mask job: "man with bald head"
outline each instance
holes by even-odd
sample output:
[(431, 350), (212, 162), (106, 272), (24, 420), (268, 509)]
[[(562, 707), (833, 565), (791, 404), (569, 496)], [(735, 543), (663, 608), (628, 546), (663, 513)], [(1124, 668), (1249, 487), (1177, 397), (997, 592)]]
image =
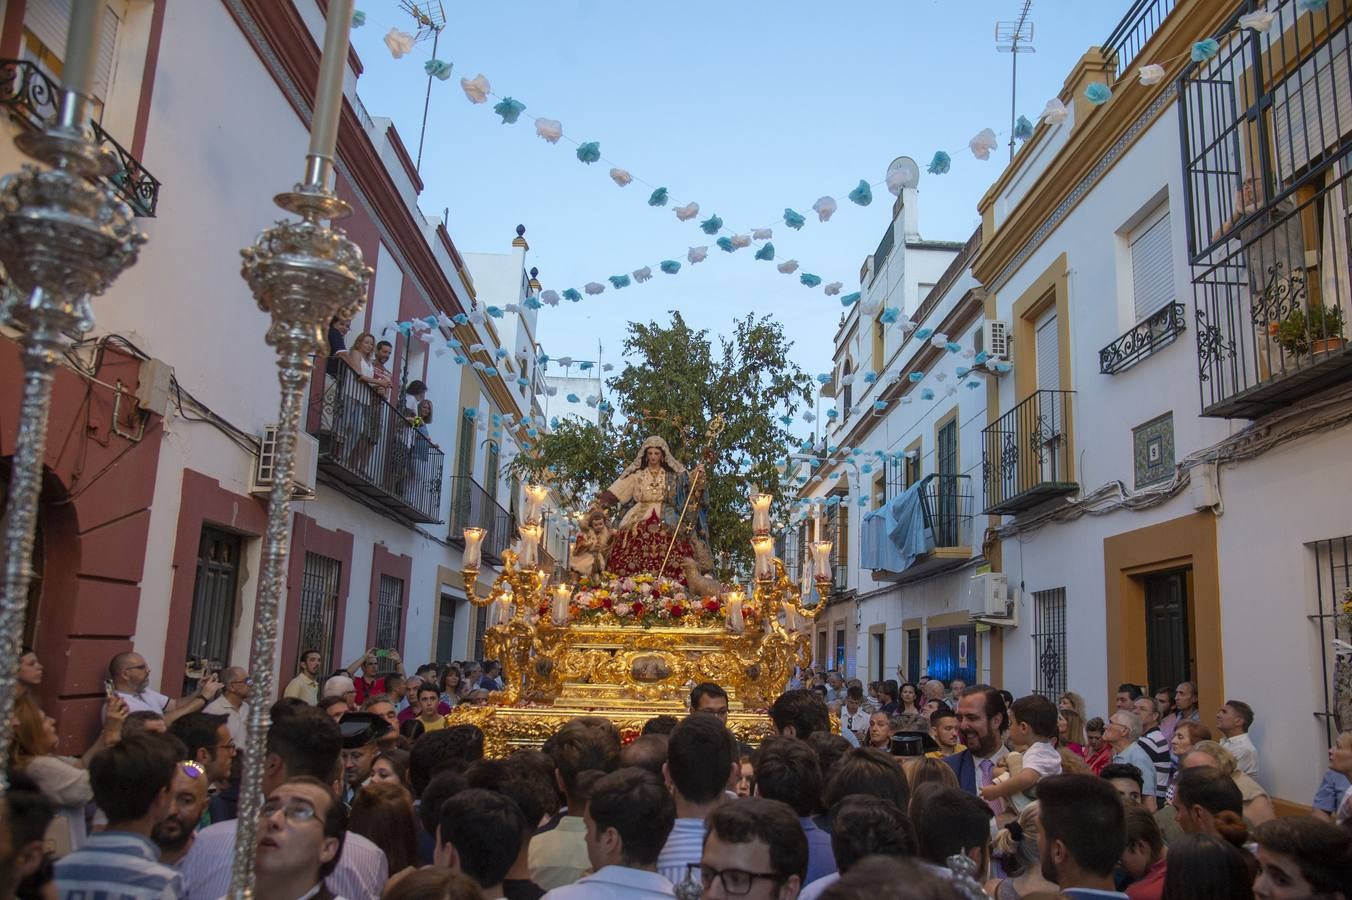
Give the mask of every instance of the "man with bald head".
[(222, 691), (218, 697), (206, 706), (205, 712), (226, 716), (228, 729), (237, 746), (242, 748), (247, 746), (247, 723), (249, 707), (248, 703), (252, 690), (252, 680), (245, 669), (233, 666), (225, 668), (221, 673)]
[(202, 711), (206, 706), (222, 689), (222, 685), (215, 675), (209, 675), (200, 681), (196, 692), (174, 700), (150, 687), (151, 671), (143, 656), (133, 651), (126, 651), (115, 655), (110, 662), (108, 673), (113, 689), (127, 704), (129, 712), (147, 711), (161, 715), (167, 725), (183, 715)]

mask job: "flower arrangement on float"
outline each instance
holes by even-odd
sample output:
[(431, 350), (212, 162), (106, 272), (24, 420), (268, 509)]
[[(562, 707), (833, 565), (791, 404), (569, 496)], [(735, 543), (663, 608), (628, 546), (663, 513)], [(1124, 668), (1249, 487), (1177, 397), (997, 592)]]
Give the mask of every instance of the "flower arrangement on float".
[[(581, 577), (575, 586), (568, 604), (568, 622), (585, 625), (634, 625), (646, 628), (677, 624), (692, 626), (721, 626), (725, 623), (728, 610), (724, 596), (695, 596), (679, 579), (649, 574), (626, 576), (605, 574)], [(543, 617), (551, 614), (550, 604), (542, 604), (538, 612)], [(743, 616), (749, 615), (750, 610), (742, 608)]]

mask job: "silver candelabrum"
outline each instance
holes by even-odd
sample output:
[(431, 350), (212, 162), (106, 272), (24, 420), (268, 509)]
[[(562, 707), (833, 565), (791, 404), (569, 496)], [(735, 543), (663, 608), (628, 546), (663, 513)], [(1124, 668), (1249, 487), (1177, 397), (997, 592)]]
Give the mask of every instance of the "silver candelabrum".
[(278, 604), (284, 583), (291, 528), (291, 498), (295, 463), (294, 450), (314, 358), (328, 349), (326, 328), (335, 315), (352, 317), (364, 302), (372, 270), (364, 264), (360, 249), (339, 230), (320, 223), (350, 215), (350, 208), (327, 188), (333, 162), (312, 155), (308, 160), (305, 183), (273, 199), (280, 208), (300, 216), (300, 221), (283, 221), (263, 233), (254, 245), (243, 249), (242, 273), (261, 309), (273, 318), (265, 340), (276, 349), (281, 395), (275, 449), (274, 473), (261, 556), (260, 583), (254, 614), (251, 673), (255, 698), (249, 712), (232, 870), (230, 897), (242, 900), (253, 897), (254, 854), (262, 799), (262, 782), (276, 651)]
[[(3, 596), (0, 600), (0, 760), (6, 758), (12, 737), (17, 672), (32, 569), (31, 560), (41, 492), (54, 373), (69, 340), (94, 327), (89, 298), (103, 293), (124, 270), (136, 262), (144, 237), (135, 226), (133, 212), (101, 178), (117, 169), (112, 155), (95, 144), (86, 125), (87, 97), (67, 88), (56, 120), (42, 131), (22, 133), (14, 139), (19, 150), (46, 167), (25, 164), (20, 171), (0, 179), (0, 260), (7, 278), (0, 301), (0, 318), (22, 332), (19, 339), (24, 376), (19, 424), (3, 527)], [(8, 787), (0, 765), (0, 791)]]

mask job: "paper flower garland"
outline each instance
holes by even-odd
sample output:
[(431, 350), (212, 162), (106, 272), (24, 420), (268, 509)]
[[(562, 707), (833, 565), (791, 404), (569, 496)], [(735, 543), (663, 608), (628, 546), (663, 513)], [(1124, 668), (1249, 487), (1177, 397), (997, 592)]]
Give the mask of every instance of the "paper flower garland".
[(1111, 89), (1105, 84), (1101, 82), (1093, 82), (1086, 87), (1084, 94), (1085, 97), (1092, 105), (1099, 106), (1107, 102), (1111, 97)]
[(1159, 83), (1165, 79), (1166, 72), (1163, 66), (1156, 64), (1150, 64), (1142, 67), (1138, 73), (1139, 83), (1146, 86), (1154, 85)]
[(664, 187), (659, 187), (653, 191), (648, 200), (648, 205), (654, 207), (661, 207), (665, 206), (668, 200), (668, 190)]
[(386, 34), (383, 40), (394, 59), (399, 59), (411, 51), (415, 44), (415, 36), (393, 26)]
[(910, 372), (907, 377), (911, 383), (918, 383), (924, 380), (924, 373), (920, 372)]
[(593, 141), (579, 144), (576, 154), (577, 159), (585, 164), (591, 164), (597, 162), (600, 158), (599, 142)]
[(827, 196), (823, 196), (816, 201), (813, 206), (813, 210), (817, 213), (821, 222), (829, 221), (830, 217), (837, 211), (837, 204), (833, 197)]
[(1241, 28), (1250, 29), (1257, 32), (1265, 32), (1269, 30), (1275, 19), (1275, 14), (1261, 10), (1256, 12), (1246, 14), (1239, 17), (1238, 23)]
[(516, 124), (521, 113), (526, 108), (525, 104), (510, 97), (506, 97), (493, 106), (494, 112), (500, 116), (503, 124)]
[(823, 293), (827, 296), (834, 296), (839, 294), (843, 287), (843, 283), (839, 281), (834, 281), (823, 286)]
[(716, 214), (700, 223), (700, 228), (706, 235), (716, 235), (723, 225), (723, 220)]
[(608, 278), (614, 288), (618, 290), (630, 285), (631, 281), (630, 277), (627, 275), (613, 275)]
[(438, 80), (445, 81), (449, 80), (454, 64), (436, 59), (430, 59), (424, 65), (425, 72), (428, 76), (437, 78)]
[(541, 300), (546, 304), (552, 307), (557, 306), (560, 299), (558, 293), (553, 290), (544, 290), (541, 295)]
[(700, 246), (698, 247), (690, 247), (688, 250), (687, 259), (690, 264), (695, 264), (703, 261), (707, 258), (708, 246)]
[(840, 301), (843, 306), (847, 307), (859, 301), (861, 294), (860, 292), (852, 292), (841, 297)]
[(969, 147), (974, 157), (980, 160), (988, 160), (992, 151), (996, 148), (998, 143), (994, 131), (986, 127), (969, 141)]
[(867, 181), (861, 179), (857, 187), (847, 195), (850, 200), (858, 205), (866, 207), (871, 204), (873, 198), (871, 188)]
[(879, 315), (879, 321), (885, 324), (891, 324), (897, 321), (900, 317), (900, 309), (896, 307), (888, 307)]
[(814, 288), (821, 284), (821, 278), (815, 274), (809, 273), (803, 273), (800, 277), (800, 283), (810, 288)]
[(366, 15), (364, 11), (357, 9), (353, 11), (351, 27), (354, 29), (364, 26), (366, 19)]
[(545, 118), (537, 118), (535, 121), (535, 127), (537, 135), (552, 144), (558, 142), (562, 135), (562, 126), (560, 122), (556, 120)]
[(950, 171), (951, 161), (949, 154), (943, 151), (937, 151), (927, 167), (927, 172), (931, 174), (938, 175), (946, 174)]
[(737, 249), (732, 240), (728, 237), (724, 236), (717, 239), (715, 243), (721, 249), (729, 253), (733, 252)]
[(791, 259), (778, 264), (777, 267), (778, 271), (783, 274), (791, 274), (797, 270), (800, 264), (795, 260)]
[(772, 239), (772, 228), (754, 228), (751, 235), (753, 240), (762, 241)]
[(612, 167), (609, 172), (610, 177), (619, 187), (624, 187), (633, 181), (633, 175), (626, 170), (616, 167)]
[(804, 216), (787, 207), (784, 211), (784, 221), (787, 227), (793, 228), (795, 230), (800, 230), (806, 222)]
[(589, 295), (599, 295), (604, 291), (605, 286), (596, 282), (588, 282), (584, 287), (584, 291)]
[(567, 288), (562, 293), (563, 298), (575, 303), (581, 301), (582, 297), (580, 293), (575, 288)]
[(755, 259), (763, 261), (773, 261), (775, 252), (773, 243), (766, 243), (755, 252)]
[(673, 260), (665, 260), (660, 263), (659, 269), (666, 274), (673, 275), (677, 274), (681, 268), (681, 264), (677, 261)]
[(1047, 102), (1040, 116), (1041, 120), (1049, 124), (1055, 125), (1064, 121), (1068, 117), (1069, 111), (1063, 102), (1058, 98), (1054, 97)]
[(889, 192), (895, 196), (899, 196), (904, 188), (907, 174), (903, 169), (895, 169), (887, 172), (886, 179), (886, 186)]
[(635, 282), (640, 284), (646, 282), (652, 278), (652, 271), (650, 267), (646, 266), (636, 270), (632, 274)]
[(731, 242), (734, 248), (741, 249), (749, 246), (751, 242), (750, 236), (746, 234), (735, 234), (731, 236)]
[(700, 205), (694, 201), (682, 207), (679, 207), (674, 210), (676, 217), (681, 221), (687, 221), (696, 217), (699, 213)]

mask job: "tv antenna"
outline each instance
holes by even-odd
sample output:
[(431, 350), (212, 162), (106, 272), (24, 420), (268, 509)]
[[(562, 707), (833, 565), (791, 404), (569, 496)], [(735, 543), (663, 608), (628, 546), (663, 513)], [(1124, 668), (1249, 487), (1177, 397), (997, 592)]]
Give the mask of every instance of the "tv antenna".
[[(421, 42), (432, 36), (433, 43), (431, 57), (436, 58), (440, 32), (444, 29), (446, 20), (442, 0), (400, 0), (400, 7), (414, 19), (417, 26), (414, 42)], [(429, 71), (415, 170), (420, 171), (431, 92), (433, 75)]]
[(1019, 54), (1036, 52), (1031, 43), (1034, 36), (1034, 24), (1029, 17), (1033, 0), (1022, 0), (1022, 7), (1017, 18), (1013, 20), (997, 21), (995, 28), (996, 51), (1010, 53), (1012, 65), (1011, 78), (1011, 108), (1009, 154), (1012, 162), (1016, 140), (1014, 135), (1016, 119), (1017, 61)]

